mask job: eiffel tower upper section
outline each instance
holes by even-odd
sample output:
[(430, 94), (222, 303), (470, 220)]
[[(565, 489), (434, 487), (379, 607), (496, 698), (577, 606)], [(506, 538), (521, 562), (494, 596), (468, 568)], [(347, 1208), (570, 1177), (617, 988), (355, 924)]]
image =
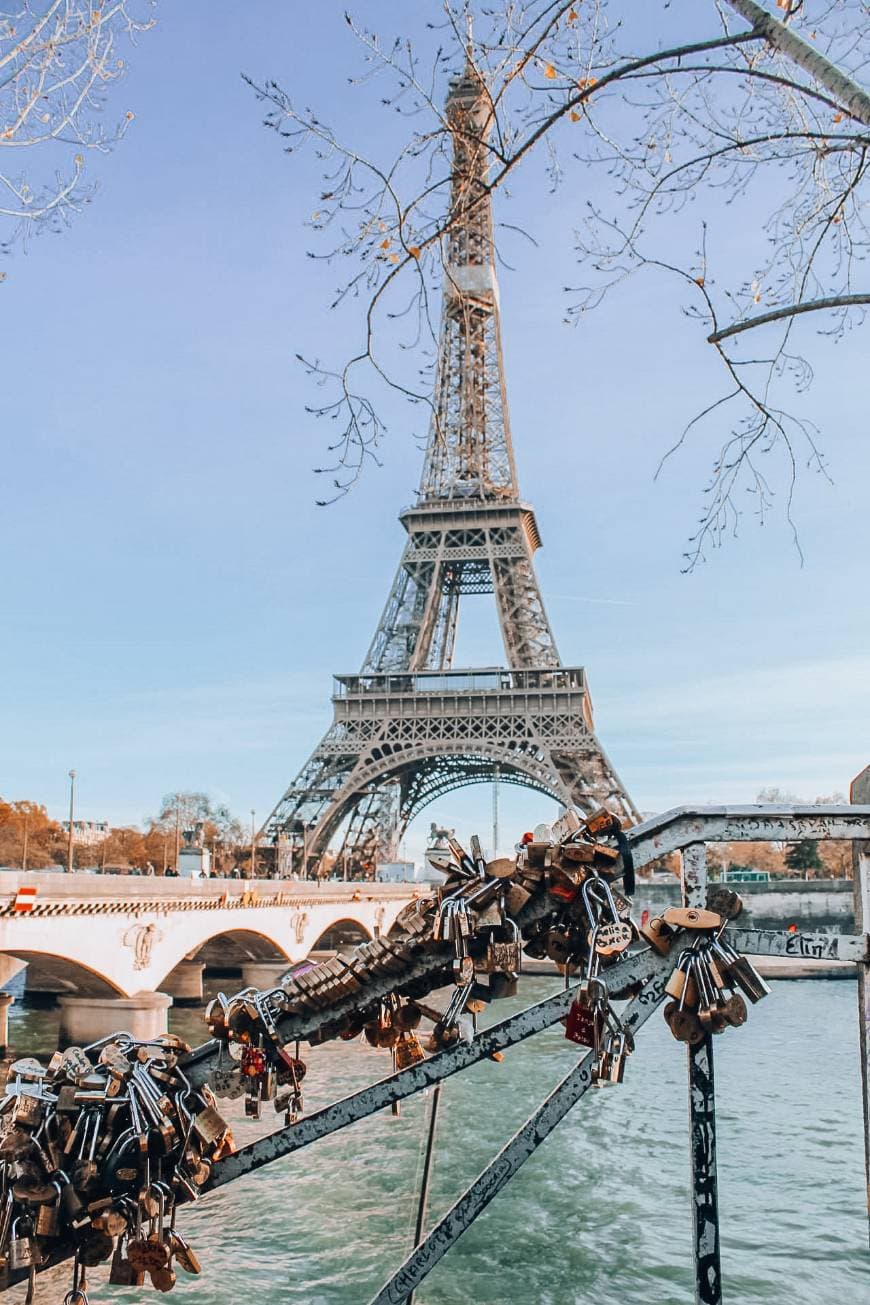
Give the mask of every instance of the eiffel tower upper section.
[(430, 434), (416, 505), (401, 516), (409, 538), (391, 594), (362, 671), (438, 669), (451, 666), (460, 594), (495, 592), (508, 665), (519, 668), (559, 666), (558, 653), (531, 566), (531, 558), (540, 541), (533, 511), (519, 499), (502, 357), (499, 294), (494, 255), (492, 208), (488, 184), (488, 142), (492, 121), (490, 100), (472, 64), (451, 84), (445, 112), (452, 133), (454, 158), (443, 283), (442, 319)]

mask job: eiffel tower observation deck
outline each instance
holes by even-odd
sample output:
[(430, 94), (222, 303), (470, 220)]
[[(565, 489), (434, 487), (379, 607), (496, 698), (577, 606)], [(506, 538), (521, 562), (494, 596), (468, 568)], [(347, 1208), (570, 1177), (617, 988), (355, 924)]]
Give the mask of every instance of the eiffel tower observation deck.
[[(562, 664), (532, 564), (540, 539), (533, 508), (520, 498), (512, 445), (501, 342), (499, 292), (494, 261), (492, 206), (486, 182), (491, 108), (478, 74), (470, 64), (450, 85), (446, 108), (453, 139), (453, 165), (439, 347), (430, 434), (416, 504), (399, 516), (408, 538), (387, 601), (360, 673), (335, 676), (334, 722), (270, 816), (264, 832), (274, 839), (281, 873), (313, 873), (329, 845), (340, 839), (340, 861), (351, 874), (370, 874), (377, 860), (392, 860), (407, 824), (431, 800), (457, 787), (494, 780), (526, 786), (584, 810), (606, 804), (632, 823), (638, 814), (596, 737), (584, 668)], [(507, 666), (455, 669), (453, 658), (462, 595), (494, 595)]]

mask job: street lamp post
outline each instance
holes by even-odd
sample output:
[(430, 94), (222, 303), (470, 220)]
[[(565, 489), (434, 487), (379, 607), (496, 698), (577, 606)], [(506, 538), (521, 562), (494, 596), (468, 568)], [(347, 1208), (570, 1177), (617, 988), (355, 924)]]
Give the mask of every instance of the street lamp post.
[(251, 867), (250, 876), (253, 880), (256, 876), (256, 838), (255, 815), (255, 809), (251, 809)]
[(22, 861), (22, 871), (27, 871), (28, 844), (29, 822), (29, 811), (25, 811), (24, 817), (23, 836)]
[(74, 872), (74, 810), (76, 770), (72, 769), (68, 772), (70, 780), (69, 832), (68, 845), (68, 873)]
[(494, 773), (492, 788), (492, 854), (493, 858), (498, 858), (499, 830), (499, 795), (500, 765), (496, 763)]

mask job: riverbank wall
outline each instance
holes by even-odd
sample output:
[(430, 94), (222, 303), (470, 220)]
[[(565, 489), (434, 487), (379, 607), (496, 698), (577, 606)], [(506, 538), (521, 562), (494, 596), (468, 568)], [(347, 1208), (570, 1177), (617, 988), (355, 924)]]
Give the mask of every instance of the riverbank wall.
[[(844, 932), (854, 932), (853, 884), (851, 879), (821, 879), (809, 881), (795, 880), (738, 883), (729, 884), (742, 898), (744, 905), (739, 921), (741, 928), (786, 929), (793, 924), (802, 931), (838, 930)], [(667, 908), (680, 903), (680, 885), (675, 877), (673, 882), (650, 882), (638, 878), (632, 915), (639, 923), (645, 910), (652, 917), (659, 915)]]

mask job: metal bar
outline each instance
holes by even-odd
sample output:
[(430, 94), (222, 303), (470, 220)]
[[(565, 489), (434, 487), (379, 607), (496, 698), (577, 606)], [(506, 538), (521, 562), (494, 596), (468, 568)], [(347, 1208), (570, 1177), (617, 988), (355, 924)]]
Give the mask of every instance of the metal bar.
[[(408, 984), (419, 978), (430, 977), (435, 981), (440, 971), (444, 973), (444, 983), (448, 982), (453, 955), (452, 947), (437, 944), (407, 965), (400, 973), (386, 972), (373, 977), (367, 982), (363, 992), (352, 994), (328, 1006), (302, 1015), (292, 1015), (277, 1019), (277, 1027), (284, 1043), (303, 1040), (327, 1025), (339, 1025), (345, 1017), (356, 1014), (362, 1007), (372, 1005), (380, 998), (396, 992), (401, 993)], [(184, 1059), (181, 1066), (194, 1087), (211, 1083), (220, 1072), (221, 1046), (215, 1039), (196, 1047)], [(546, 894), (541, 894), (540, 898), (530, 902), (517, 918), (520, 928), (538, 919), (553, 908)]]
[[(371, 1301), (368, 1305), (401, 1305), (507, 1183), (592, 1084), (594, 1056), (590, 1050), (556, 1088), (430, 1232)], [(664, 989), (671, 966), (668, 958), (662, 956), (660, 966), (648, 985), (629, 1005), (622, 1020), (631, 1033), (635, 1033), (658, 1007), (664, 996)]]
[(626, 833), (637, 869), (668, 852), (678, 851), (694, 842), (747, 841), (797, 841), (804, 838), (870, 841), (870, 804), (847, 806), (784, 806), (774, 805), (691, 807), (675, 808), (629, 829)]
[[(434, 1087), (428, 1122), (427, 1139), (420, 1189), (414, 1239), (414, 1248), (418, 1246), (422, 1240), (425, 1229), (428, 1206), (429, 1189), (439, 1107), (443, 1084), (440, 1082)], [(408, 1295), (408, 1305), (413, 1305), (414, 1293)]]
[[(864, 965), (870, 957), (870, 936), (866, 933), (845, 934), (839, 933), (792, 933), (753, 929), (728, 929), (728, 939), (739, 952), (750, 955), (776, 955), (811, 959), (851, 961)], [(870, 924), (870, 920), (865, 920), (865, 925)]]
[(692, 1168), (695, 1295), (696, 1305), (720, 1305), (722, 1298), (717, 1170), (716, 1163), (716, 1126), (712, 1037), (708, 1032), (703, 1042), (688, 1048), (691, 1163)]
[[(435, 974), (449, 965), (450, 960), (439, 947), (410, 963), (400, 975), (393, 973), (379, 975), (370, 982), (359, 996), (349, 996), (327, 1008), (279, 1020), (278, 1027), (283, 1042), (303, 1040), (326, 1024), (340, 1022), (343, 1017), (354, 1014), (360, 1008), (360, 999), (367, 1006), (394, 991), (401, 991), (403, 985), (416, 979)], [(219, 1069), (221, 1057), (221, 1045), (215, 1040), (211, 1040), (194, 1049), (182, 1062), (183, 1071), (195, 1087), (210, 1082)]]
[[(695, 1300), (698, 1305), (721, 1305), (721, 1275), (716, 1156), (716, 1128), (714, 1082), (714, 1059), (712, 1037), (708, 1032), (700, 1044), (687, 1047), (688, 1089), (690, 1124), (690, 1154), (692, 1185), (693, 1257), (695, 1283)], [(681, 881), (684, 905), (702, 909), (706, 903), (708, 881), (706, 846), (703, 842), (694, 842), (685, 847), (681, 854)]]
[[(858, 1022), (864, 1128), (865, 1172), (868, 1218), (870, 1222), (870, 950), (859, 958), (858, 979)], [(853, 882), (855, 927), (859, 930), (870, 930), (870, 842), (853, 844)], [(852, 801), (870, 802), (870, 767), (866, 767), (854, 780), (851, 789)]]
[[(253, 1143), (240, 1149), (217, 1164), (205, 1191), (213, 1190), (287, 1155), (329, 1134), (383, 1109), (394, 1101), (406, 1098), (490, 1056), (492, 1052), (505, 1049), (549, 1027), (567, 1014), (575, 994), (569, 988), (483, 1031), (470, 1043), (461, 1042), (420, 1063), (365, 1088)], [(637, 953), (608, 972), (611, 995), (619, 998), (633, 985), (661, 972), (663, 966), (670, 972), (679, 951), (676, 947), (668, 958), (663, 958), (651, 950)], [(643, 1003), (646, 987), (636, 1000)]]
[(707, 878), (706, 846), (701, 840), (685, 846), (681, 854), (681, 883), (684, 906), (702, 909), (706, 906)]

